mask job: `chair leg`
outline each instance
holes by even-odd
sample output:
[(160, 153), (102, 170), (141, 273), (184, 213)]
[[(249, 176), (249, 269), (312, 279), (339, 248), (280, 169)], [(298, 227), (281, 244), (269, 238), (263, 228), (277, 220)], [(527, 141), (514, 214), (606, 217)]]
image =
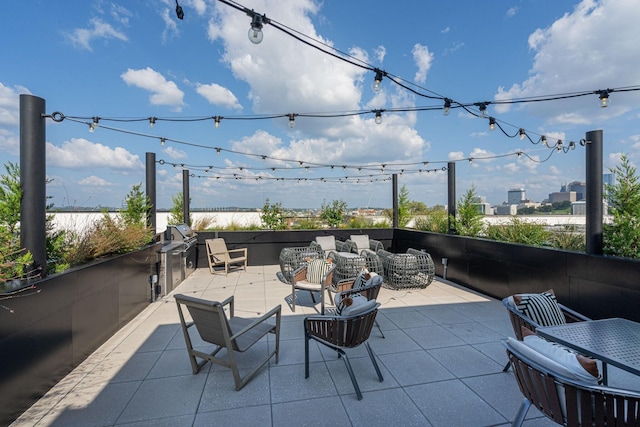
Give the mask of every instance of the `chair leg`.
[(344, 351), (338, 350), (338, 351), (345, 363), (348, 372), (355, 390), (357, 397), (358, 400), (362, 400), (362, 394), (361, 392), (350, 363), (348, 357)]
[(374, 324), (378, 329), (382, 337), (382, 338), (386, 338), (379, 325), (378, 321), (376, 320), (374, 323)]
[(525, 398), (522, 403), (514, 420), (512, 424), (513, 427), (520, 427), (522, 424), (530, 406), (531, 406), (531, 402), (527, 399)]
[(308, 335), (305, 330), (305, 378), (309, 378), (309, 339), (310, 341), (309, 335)]
[(368, 342), (364, 342), (365, 346), (368, 352), (373, 364), (377, 374), (380, 382), (383, 382), (383, 377), (380, 370), (376, 360), (375, 355)]
[(511, 365), (511, 361), (508, 361), (506, 365), (505, 366), (502, 371), (505, 372), (507, 372), (509, 369)]
[(294, 285), (292, 283), (292, 311), (295, 312), (295, 305), (296, 293), (296, 289)]

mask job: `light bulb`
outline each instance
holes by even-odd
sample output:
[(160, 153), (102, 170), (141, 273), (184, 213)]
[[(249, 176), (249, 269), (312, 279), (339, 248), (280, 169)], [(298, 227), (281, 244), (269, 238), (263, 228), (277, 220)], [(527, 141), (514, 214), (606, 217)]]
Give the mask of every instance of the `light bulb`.
[(541, 138), (541, 140), (542, 144), (546, 146), (547, 144), (547, 140), (546, 136), (543, 135)]
[(152, 130), (156, 122), (157, 118), (156, 117), (152, 117), (150, 118), (149, 119), (149, 126)]
[(263, 26), (262, 16), (258, 14), (253, 15), (253, 16), (250, 28), (248, 32), (248, 37), (251, 42), (255, 44), (258, 44), (262, 42), (263, 38), (262, 28)]
[(445, 97), (444, 102), (443, 115), (447, 116), (450, 112), (451, 102), (451, 100)]
[(375, 70), (376, 74), (372, 86), (372, 90), (377, 93), (380, 89), (381, 83), (383, 79), (384, 75), (384, 74), (381, 70), (377, 69)]
[(289, 114), (289, 127), (292, 128), (295, 126), (295, 114)]
[(609, 91), (607, 90), (603, 90), (599, 92), (599, 94), (600, 104), (601, 108), (605, 108), (608, 106), (609, 102)]
[(221, 117), (219, 116), (215, 116), (214, 118), (214, 122), (215, 128), (219, 128), (220, 123), (221, 119)]
[(375, 123), (377, 124), (381, 124), (382, 122), (382, 115), (381, 111), (377, 110), (375, 114)]
[(496, 130), (495, 129), (496, 122), (494, 117), (490, 117), (489, 120), (489, 129), (492, 131)]
[(166, 138), (162, 137), (164, 138), (161, 138), (161, 146), (164, 146), (166, 141)]
[(526, 135), (526, 134), (525, 130), (521, 128), (522, 129), (519, 129), (520, 140), (524, 140), (524, 139)]

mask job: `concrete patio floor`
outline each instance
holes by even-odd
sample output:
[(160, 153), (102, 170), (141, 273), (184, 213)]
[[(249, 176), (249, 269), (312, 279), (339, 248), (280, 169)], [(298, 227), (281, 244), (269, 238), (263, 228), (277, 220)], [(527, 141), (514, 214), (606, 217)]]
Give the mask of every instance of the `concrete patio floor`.
[[(241, 391), (235, 392), (231, 371), (225, 367), (208, 365), (197, 375), (192, 374), (174, 300), (171, 294), (153, 303), (102, 346), (22, 415), (12, 426), (200, 426), (223, 425), (246, 426), (400, 425), (405, 426), (483, 426), (510, 425), (522, 400), (512, 372), (502, 373), (507, 357), (499, 341), (513, 334), (507, 314), (500, 302), (438, 278), (426, 289), (394, 291), (383, 288), (378, 299), (381, 304), (377, 319), (386, 339), (374, 327), (369, 342), (377, 357), (385, 380), (380, 383), (363, 346), (348, 353), (364, 397), (358, 401), (344, 364), (335, 353), (311, 341), (310, 378), (304, 379), (304, 316), (319, 313), (307, 292), (300, 292), (295, 314), (288, 306), (292, 289), (274, 278), (279, 266), (249, 266), (248, 270), (212, 276), (207, 269), (198, 269), (173, 292), (220, 301), (235, 294), (236, 316), (255, 318), (278, 304), (282, 305), (280, 359), (277, 366), (273, 358)], [(240, 364), (249, 368), (274, 342), (259, 344), (241, 356)], [(529, 412), (525, 426), (555, 426), (533, 407)], [(629, 386), (638, 379), (612, 369), (609, 384)]]

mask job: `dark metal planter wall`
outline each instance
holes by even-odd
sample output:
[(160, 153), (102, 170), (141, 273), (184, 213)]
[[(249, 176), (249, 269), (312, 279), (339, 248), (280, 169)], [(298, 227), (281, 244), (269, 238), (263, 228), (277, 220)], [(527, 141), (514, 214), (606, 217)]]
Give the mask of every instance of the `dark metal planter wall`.
[(221, 237), (225, 239), (228, 249), (248, 247), (248, 265), (263, 265), (278, 264), (280, 251), (285, 247), (308, 246), (314, 240), (316, 236), (333, 235), (339, 240), (347, 240), (350, 235), (361, 234), (369, 235), (371, 239), (380, 240), (386, 248), (391, 247), (393, 240), (393, 229), (321, 229), (317, 230), (269, 231), (230, 231), (208, 232), (198, 232), (198, 268), (208, 268), (208, 262), (206, 256), (205, 239)]
[(514, 293), (529, 292), (540, 292), (552, 288), (562, 303), (592, 318), (621, 317), (640, 322), (640, 311), (637, 306), (640, 299), (640, 261), (535, 247), (526, 245), (503, 243), (488, 240), (417, 231), (396, 229), (394, 236), (394, 244), (400, 253), (410, 247), (424, 249), (431, 254), (436, 266), (436, 274), (441, 276), (443, 272), (442, 258), (448, 258), (447, 278), (455, 282), (497, 298), (503, 298)]
[(157, 252), (161, 246), (157, 244), (138, 251), (67, 271), (35, 283), (35, 290), (22, 293), (23, 297), (4, 300), (3, 305), (12, 311), (0, 309), (0, 397), (0, 425), (8, 425), (47, 391), (149, 304), (151, 295), (149, 276), (156, 273)]

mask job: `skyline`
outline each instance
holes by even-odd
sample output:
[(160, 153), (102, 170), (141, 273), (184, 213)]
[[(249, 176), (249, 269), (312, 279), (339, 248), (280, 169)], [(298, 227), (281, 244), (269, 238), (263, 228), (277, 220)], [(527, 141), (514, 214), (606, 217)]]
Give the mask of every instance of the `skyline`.
[[(399, 173), (399, 186), (406, 185), (411, 199), (430, 206), (447, 203), (447, 162), (456, 161), (456, 184), (458, 197), (472, 185), (491, 204), (500, 204), (512, 188), (525, 188), (529, 199), (542, 200), (550, 194), (550, 182), (585, 181), (584, 148), (579, 142), (589, 130), (604, 129), (604, 173), (617, 164), (623, 152), (637, 165), (640, 154), (638, 91), (611, 91), (608, 108), (601, 108), (597, 91), (612, 88), (638, 88), (640, 72), (636, 67), (639, 7), (631, 0), (541, 2), (537, 0), (504, 1), (481, 5), (469, 0), (442, 4), (408, 2), (392, 8), (377, 0), (363, 8), (355, 4), (318, 3), (310, 0), (244, 1), (239, 4), (275, 20), (264, 25), (262, 43), (253, 45), (247, 37), (251, 17), (219, 1), (179, 1), (185, 19), (177, 19), (174, 0), (117, 2), (18, 2), (0, 29), (11, 40), (0, 51), (5, 60), (0, 69), (0, 161), (19, 162), (19, 93), (29, 93), (44, 98), (48, 115), (58, 111), (70, 119), (47, 121), (47, 192), (55, 206), (119, 206), (133, 185), (145, 182), (144, 153), (156, 152), (158, 208), (167, 208), (182, 186), (182, 163), (192, 174), (190, 190), (193, 208), (228, 206), (261, 207), (267, 198), (288, 208), (319, 207), (323, 201), (344, 200), (351, 206), (392, 206), (390, 172)], [(437, 95), (440, 99), (425, 98), (384, 78), (379, 92), (370, 89), (375, 73), (319, 51), (276, 29), (276, 22), (341, 51), (348, 59), (383, 70), (422, 94)], [(457, 107), (442, 115), (442, 96), (467, 104), (489, 102), (486, 113), (515, 138), (508, 138), (498, 129), (489, 132), (489, 121)], [(575, 149), (559, 152), (517, 137), (519, 127), (536, 143), (543, 134), (551, 141), (575, 142)], [(503, 100), (526, 99), (594, 90), (589, 96), (519, 104), (499, 104)], [(93, 117), (101, 117), (93, 133), (87, 129)], [(382, 123), (375, 124), (375, 111), (381, 111)], [(298, 114), (291, 129), (288, 114)], [(159, 118), (152, 128), (149, 118)]]

